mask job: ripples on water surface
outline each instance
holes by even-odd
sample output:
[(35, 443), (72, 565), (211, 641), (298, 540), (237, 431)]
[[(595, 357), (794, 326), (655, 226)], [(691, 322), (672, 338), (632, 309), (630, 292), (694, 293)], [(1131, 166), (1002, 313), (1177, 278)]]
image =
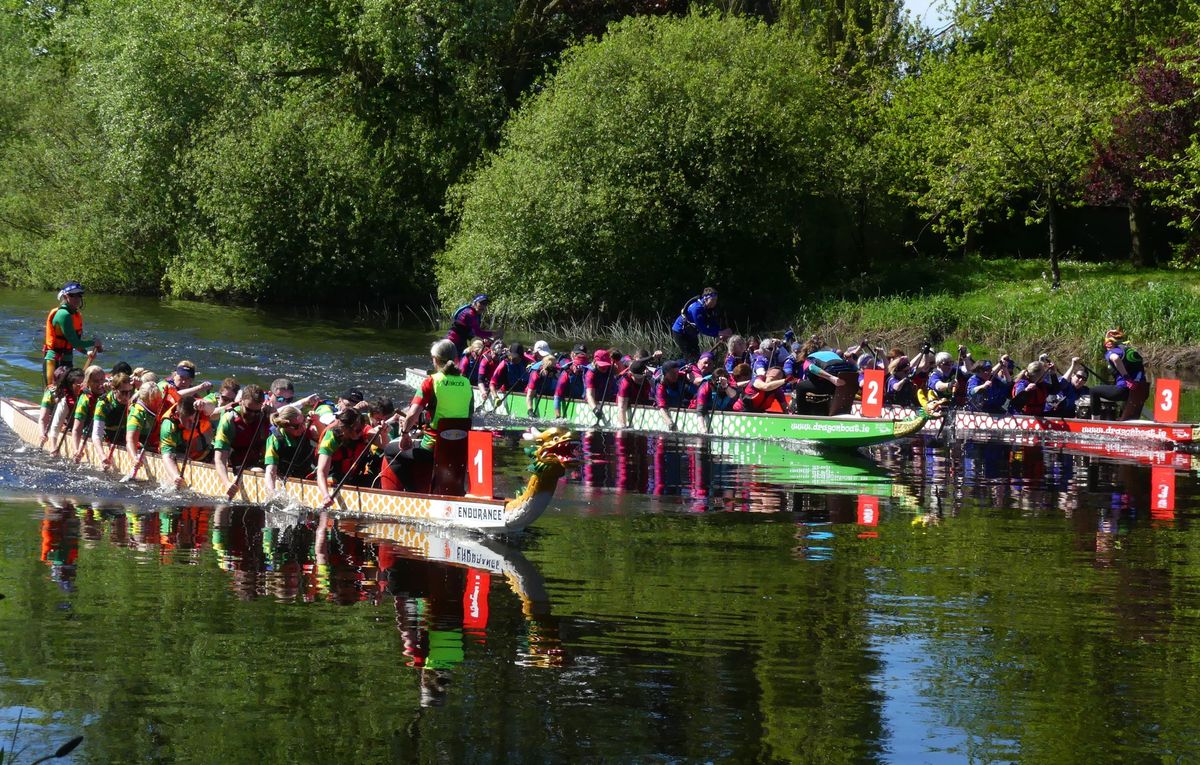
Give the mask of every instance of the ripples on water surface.
[[(773, 444), (625, 434), (586, 434), (586, 464), (561, 487), (555, 507), (521, 540), (490, 540), (241, 507), (212, 507), (58, 468), (0, 432), (0, 735), (28, 763), (79, 733), (86, 739), (73, 758), (81, 762), (1045, 762), (1193, 762), (1200, 759), (1195, 647), (1200, 640), (1196, 484), (1189, 462), (1149, 454), (1121, 461), (1061, 446), (902, 444), (826, 459)], [(282, 370), (297, 376), (301, 390), (333, 391), (351, 382), (402, 398), (398, 360), (417, 361), (428, 337), (276, 320), (252, 312), (133, 301), (118, 315), (114, 299), (97, 298), (88, 319), (133, 362), (164, 367), (185, 355), (205, 369), (268, 381)], [(28, 396), (36, 387), (30, 307), (41, 305), (21, 293), (0, 293), (0, 388)], [(508, 434), (497, 452), (501, 483), (517, 486), (525, 460)], [(1151, 509), (1151, 491), (1170, 475), (1176, 506)], [(310, 338), (301, 352), (293, 328)]]

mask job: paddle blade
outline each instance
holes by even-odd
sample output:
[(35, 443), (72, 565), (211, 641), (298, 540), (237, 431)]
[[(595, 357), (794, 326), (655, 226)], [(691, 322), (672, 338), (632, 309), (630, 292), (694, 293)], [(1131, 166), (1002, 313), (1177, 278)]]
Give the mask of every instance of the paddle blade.
[(64, 757), (72, 752), (83, 740), (83, 736), (78, 736), (65, 743), (57, 749), (53, 757), (58, 758)]

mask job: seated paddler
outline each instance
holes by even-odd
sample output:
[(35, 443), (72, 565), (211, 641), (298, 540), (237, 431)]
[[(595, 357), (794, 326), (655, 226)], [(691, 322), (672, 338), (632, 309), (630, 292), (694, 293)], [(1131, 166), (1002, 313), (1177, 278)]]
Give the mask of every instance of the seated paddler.
[(185, 396), (172, 406), (162, 421), (159, 433), (159, 448), (165, 473), (165, 481), (182, 490), (185, 484), (185, 478), (181, 472), (181, 466), (189, 462), (203, 461), (208, 455), (211, 445), (212, 431), (211, 422), (193, 396)]
[(525, 390), (526, 404), (526, 410), (531, 417), (536, 417), (542, 399), (552, 402), (559, 375), (559, 370), (556, 356), (545, 341), (538, 341), (534, 347), (536, 360), (528, 366), (528, 376)]
[(289, 477), (305, 478), (313, 472), (315, 455), (313, 443), (316, 433), (309, 420), (297, 405), (289, 404), (281, 407), (271, 417), (272, 424), (265, 448), (265, 484), (268, 494), (275, 494)]
[(835, 351), (828, 349), (820, 349), (807, 354), (804, 377), (795, 387), (795, 406), (800, 407), (808, 394), (825, 397), (829, 397), (828, 414), (833, 415), (846, 413), (850, 411), (857, 388), (858, 371), (855, 365), (848, 361)]
[(100, 400), (105, 394), (105, 374), (103, 369), (97, 365), (91, 365), (84, 371), (83, 388), (77, 401), (72, 428), (71, 456), (77, 463), (81, 458), (84, 447), (89, 442), (96, 408)]
[[(110, 390), (101, 397), (94, 410), (92, 429), (92, 442), (96, 455), (102, 455), (102, 465), (107, 468), (111, 463), (112, 449), (124, 444), (126, 419), (134, 391), (133, 382), (129, 374), (119, 371), (109, 379)], [(109, 449), (104, 449), (105, 444), (111, 445)]]
[(1005, 413), (1010, 390), (1010, 385), (996, 378), (993, 371), (993, 363), (989, 360), (985, 359), (975, 365), (973, 372), (966, 385), (967, 399), (967, 407), (969, 411), (997, 414)]
[(1064, 375), (1056, 380), (1045, 403), (1045, 413), (1049, 415), (1073, 418), (1077, 416), (1078, 401), (1081, 396), (1089, 394), (1090, 390), (1087, 384), (1089, 376), (1087, 370), (1082, 365), (1082, 359), (1078, 357), (1072, 357), (1070, 366)]
[(125, 446), (132, 464), (136, 465), (144, 450), (157, 450), (159, 443), (159, 433), (162, 420), (171, 406), (156, 381), (143, 382), (137, 393), (137, 400), (131, 405), (126, 422), (126, 431)]
[(259, 385), (249, 384), (241, 387), (236, 405), (221, 415), (213, 441), (214, 463), (219, 480), (227, 487), (227, 495), (231, 498), (236, 494), (242, 472), (246, 469), (259, 466), (263, 456), (268, 435), (268, 421), (264, 413), (265, 393)]
[(336, 485), (367, 486), (374, 482), (368, 470), (372, 445), (378, 444), (385, 429), (376, 430), (371, 428), (358, 410), (352, 408), (340, 411), (336, 416), (334, 423), (324, 430), (317, 451), (317, 463), (315, 479), (324, 508), (330, 506), (334, 500), (333, 493)]

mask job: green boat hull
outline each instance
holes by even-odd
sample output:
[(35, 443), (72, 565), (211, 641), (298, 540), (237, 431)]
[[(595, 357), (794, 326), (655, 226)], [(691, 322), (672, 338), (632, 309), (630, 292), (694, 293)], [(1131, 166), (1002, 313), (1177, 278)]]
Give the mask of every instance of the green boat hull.
[[(705, 415), (689, 409), (671, 410), (669, 417), (676, 433), (713, 436), (720, 438), (789, 440), (840, 448), (854, 448), (882, 443), (918, 432), (925, 421), (920, 417), (903, 421), (862, 418), (848, 415), (829, 417), (731, 412), (715, 412)], [(598, 416), (585, 402), (572, 399), (563, 403), (563, 417), (555, 420), (552, 396), (534, 397), (532, 413), (523, 394), (514, 393), (494, 401), (485, 401), (482, 393), (475, 389), (476, 412), (510, 418), (561, 424), (583, 429), (617, 429), (617, 405), (611, 402), (601, 405)], [(652, 432), (670, 432), (659, 408), (647, 406), (635, 406), (630, 409), (628, 427), (633, 430)], [(417, 390), (427, 376), (426, 372), (408, 369), (405, 378), (405, 384)]]

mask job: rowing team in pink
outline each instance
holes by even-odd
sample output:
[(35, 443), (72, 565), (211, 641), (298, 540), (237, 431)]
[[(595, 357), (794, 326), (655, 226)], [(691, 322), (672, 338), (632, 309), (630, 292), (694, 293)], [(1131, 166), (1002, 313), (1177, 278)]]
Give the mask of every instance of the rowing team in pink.
[[(977, 361), (960, 345), (957, 358), (926, 345), (911, 357), (896, 347), (882, 354), (866, 341), (845, 350), (830, 348), (818, 335), (799, 343), (789, 330), (782, 339), (745, 339), (718, 329), (706, 312), (715, 304), (715, 291), (708, 291), (687, 306), (673, 330), (685, 356), (693, 346), (683, 316), (691, 316), (698, 332), (718, 339), (712, 351), (700, 352), (694, 359), (666, 360), (662, 351), (625, 354), (618, 349), (575, 347), (568, 353), (554, 353), (545, 341), (538, 341), (529, 352), (521, 343), (483, 342), (480, 321), (489, 299), (483, 294), (459, 310), (448, 338), (462, 351), (458, 369), (480, 391), (487, 407), (504, 411), (511, 396), (524, 396), (528, 412), (561, 418), (570, 416), (577, 405), (591, 409), (598, 423), (627, 427), (633, 405), (654, 405), (660, 410), (664, 428), (675, 429), (672, 413), (681, 410), (837, 415), (850, 412), (869, 368), (885, 371), (885, 405), (917, 408), (937, 399), (979, 412), (1121, 419), (1138, 418), (1149, 391), (1144, 361), (1118, 328), (1108, 332), (1104, 338), (1105, 360), (1113, 382), (1088, 387), (1092, 372), (1075, 356), (1064, 373), (1045, 355), (1019, 369), (1007, 354), (994, 363), (989, 360)], [(603, 410), (608, 401), (618, 405), (611, 423)]]

